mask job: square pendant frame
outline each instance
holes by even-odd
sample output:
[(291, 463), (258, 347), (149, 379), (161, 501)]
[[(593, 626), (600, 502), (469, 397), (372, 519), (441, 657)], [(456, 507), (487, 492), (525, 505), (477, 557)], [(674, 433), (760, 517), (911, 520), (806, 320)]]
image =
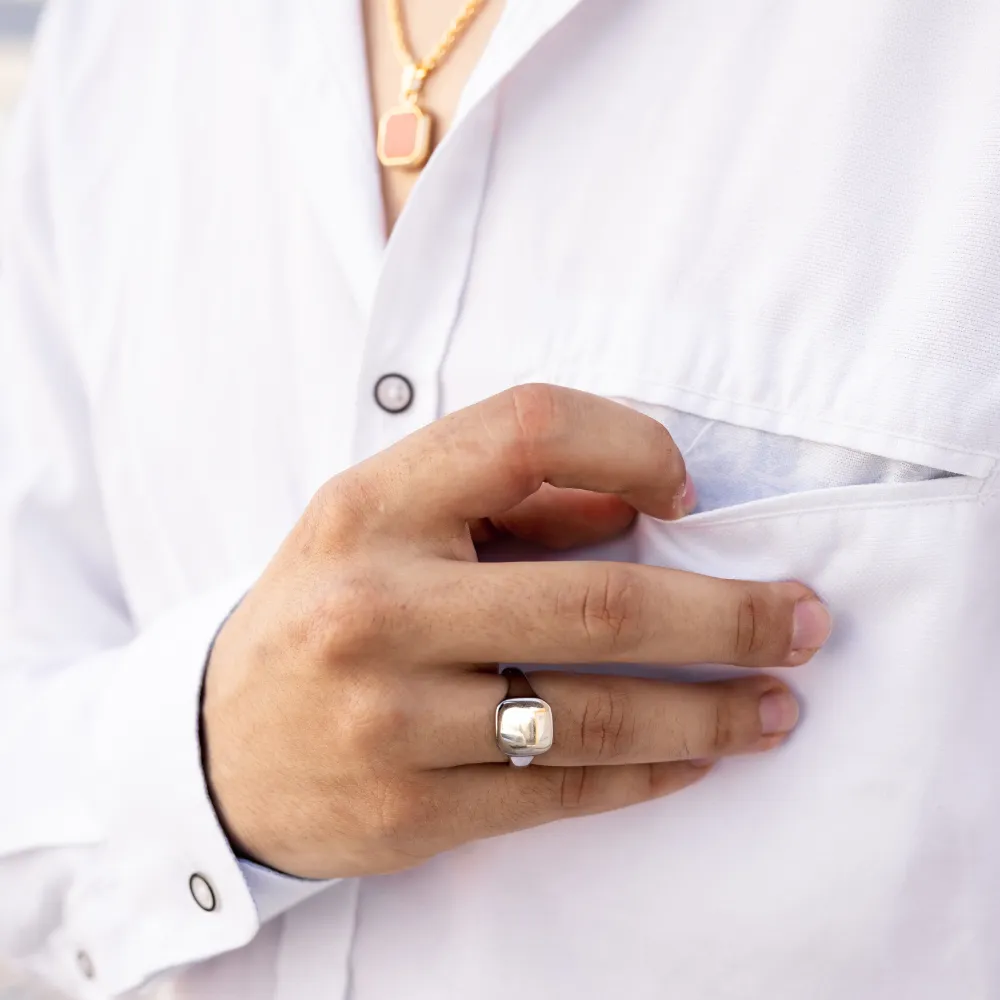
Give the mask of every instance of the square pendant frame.
[[(400, 105), (392, 108), (383, 115), (379, 122), (377, 142), (377, 156), (382, 166), (416, 169), (424, 165), (429, 157), (431, 143), (432, 117), (414, 103)], [(416, 128), (413, 151), (406, 156), (392, 157), (386, 155), (385, 150), (386, 133), (390, 119), (400, 115), (413, 115), (416, 119)]]

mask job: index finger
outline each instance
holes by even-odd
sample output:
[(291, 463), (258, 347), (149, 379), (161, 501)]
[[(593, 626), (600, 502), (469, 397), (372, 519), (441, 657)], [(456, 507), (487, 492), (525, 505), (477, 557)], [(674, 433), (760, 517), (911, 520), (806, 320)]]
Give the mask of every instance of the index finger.
[(423, 524), (480, 519), (506, 511), (536, 492), (543, 483), (619, 496), (640, 511), (664, 520), (684, 515), (686, 475), (683, 458), (666, 428), (655, 420), (618, 403), (584, 392), (551, 385), (522, 385), (450, 415), (417, 432), (365, 464), (380, 480), (380, 496), (396, 516)]

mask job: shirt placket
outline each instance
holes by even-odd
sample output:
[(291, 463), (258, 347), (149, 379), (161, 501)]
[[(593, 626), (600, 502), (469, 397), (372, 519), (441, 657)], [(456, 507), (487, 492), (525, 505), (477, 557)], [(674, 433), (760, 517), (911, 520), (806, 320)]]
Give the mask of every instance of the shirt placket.
[(440, 373), (461, 305), (475, 244), (477, 227), (488, 179), (493, 140), (496, 97), (490, 94), (469, 113), (446, 139), (418, 181), (388, 243), (372, 303), (359, 382), (353, 446), (353, 461), (360, 461), (385, 448), (442, 415)]
[[(480, 216), (488, 188), (500, 98), (499, 83), (535, 41), (581, 0), (548, 0), (538, 8), (510, 0), (508, 14), (491, 49), (496, 55), (480, 64), (465, 90), (456, 121), (419, 177), (389, 239), (374, 275), (376, 165), (373, 157), (348, 156), (332, 146), (325, 157), (310, 157), (306, 179), (353, 286), (361, 314), (367, 318), (351, 431), (351, 458), (356, 464), (443, 416), (441, 373), (462, 304), (475, 249)], [(313, 995), (354, 1000), (352, 953), (364, 902), (364, 879), (346, 881), (285, 914), (283, 940), (277, 971), (276, 1000), (300, 1000)], [(304, 150), (318, 151), (312, 125), (325, 98), (317, 82), (313, 108), (302, 97), (308, 90), (300, 83), (284, 106)], [(356, 199), (349, 191), (329, 192), (322, 178), (336, 173), (358, 179), (363, 197)], [(328, 68), (316, 69), (317, 81), (325, 80)]]

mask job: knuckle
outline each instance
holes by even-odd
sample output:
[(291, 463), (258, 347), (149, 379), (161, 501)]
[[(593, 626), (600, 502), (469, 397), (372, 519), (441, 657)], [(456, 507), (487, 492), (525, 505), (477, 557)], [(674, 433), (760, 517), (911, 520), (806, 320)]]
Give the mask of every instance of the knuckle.
[(708, 740), (709, 748), (712, 753), (723, 753), (733, 748), (737, 742), (737, 722), (733, 704), (731, 698), (723, 695), (715, 699), (710, 719), (710, 730), (708, 734)]
[(344, 699), (349, 706), (349, 711), (338, 719), (339, 743), (347, 758), (354, 761), (372, 762), (377, 760), (398, 759), (400, 748), (406, 745), (411, 736), (412, 718), (405, 692), (365, 683), (343, 691)]
[(622, 654), (634, 649), (642, 633), (644, 589), (637, 577), (626, 569), (609, 568), (595, 581), (587, 586), (583, 593), (580, 611), (582, 627), (591, 645), (604, 654)]
[(559, 805), (562, 810), (569, 812), (586, 811), (589, 802), (593, 799), (593, 782), (592, 773), (588, 767), (569, 767), (563, 768), (559, 777), (558, 790)]
[(736, 662), (747, 662), (756, 665), (782, 659), (789, 651), (791, 637), (790, 630), (790, 617), (784, 604), (773, 596), (766, 586), (745, 585), (738, 597), (734, 635), (734, 651)]
[(382, 845), (398, 845), (412, 841), (424, 823), (427, 809), (425, 799), (420, 790), (406, 783), (389, 780), (378, 781), (373, 789), (367, 833), (367, 840)]
[(541, 383), (531, 383), (517, 386), (508, 390), (508, 396), (516, 426), (517, 432), (523, 438), (532, 440), (547, 435), (556, 423), (559, 410), (558, 391), (555, 387)]
[(326, 482), (315, 493), (302, 519), (311, 536), (325, 539), (328, 544), (338, 548), (356, 545), (366, 523), (366, 511), (373, 508), (369, 491), (359, 476), (345, 473)]
[(415, 831), (423, 825), (425, 807), (415, 790), (407, 787), (398, 791), (388, 799), (383, 816), (383, 826), (396, 840), (409, 839)]
[(349, 573), (339, 575), (335, 581), (328, 585), (313, 618), (313, 627), (321, 633), (320, 641), (328, 657), (338, 660), (366, 656), (381, 648), (391, 628), (391, 603), (386, 592), (386, 585), (368, 573)]
[(612, 687), (588, 698), (584, 705), (581, 716), (579, 740), (582, 752), (588, 759), (598, 763), (618, 760), (629, 753), (635, 743), (636, 716), (628, 697)]
[(741, 594), (736, 605), (736, 618), (733, 642), (735, 658), (739, 660), (747, 658), (752, 655), (759, 640), (758, 635), (759, 613), (758, 604), (752, 591), (748, 589)]
[(558, 391), (555, 387), (539, 383), (521, 385), (506, 391), (505, 400), (509, 407), (511, 432), (506, 445), (506, 463), (533, 481), (539, 474), (539, 445), (551, 439), (557, 426), (560, 407), (558, 400)]

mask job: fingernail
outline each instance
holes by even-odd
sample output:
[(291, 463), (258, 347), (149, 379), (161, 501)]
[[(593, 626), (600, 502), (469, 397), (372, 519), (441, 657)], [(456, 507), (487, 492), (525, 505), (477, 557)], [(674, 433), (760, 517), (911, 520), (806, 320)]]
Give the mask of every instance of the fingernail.
[(832, 619), (828, 610), (818, 599), (807, 599), (797, 603), (793, 612), (792, 653), (808, 650), (818, 649), (828, 640), (832, 627)]
[(791, 694), (781, 691), (765, 694), (759, 701), (759, 711), (762, 733), (764, 735), (784, 734), (793, 730), (799, 718), (799, 710), (797, 702)]
[(692, 766), (702, 768), (707, 768), (711, 766), (715, 763), (715, 760), (711, 758), (696, 758), (688, 760)]
[(679, 511), (679, 516), (683, 516), (691, 513), (697, 505), (697, 493), (691, 477), (687, 474), (683, 490), (677, 496), (676, 504)]

